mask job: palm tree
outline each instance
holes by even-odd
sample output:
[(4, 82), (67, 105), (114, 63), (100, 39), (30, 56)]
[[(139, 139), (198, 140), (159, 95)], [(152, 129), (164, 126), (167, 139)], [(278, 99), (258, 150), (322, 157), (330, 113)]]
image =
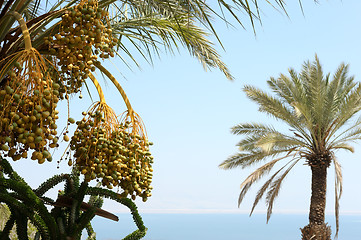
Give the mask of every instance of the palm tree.
[(342, 191), (342, 180), (341, 167), (335, 155), (335, 151), (341, 149), (353, 152), (353, 147), (348, 144), (361, 138), (360, 118), (353, 122), (355, 116), (361, 109), (361, 84), (354, 81), (354, 77), (348, 77), (348, 65), (341, 64), (331, 79), (330, 74), (324, 75), (322, 68), (316, 55), (315, 62), (305, 62), (299, 75), (294, 69), (289, 70), (289, 77), (282, 74), (277, 79), (271, 78), (267, 82), (275, 96), (269, 94), (252, 86), (245, 86), (244, 90), (248, 97), (259, 105), (259, 111), (264, 112), (288, 125), (290, 131), (286, 133), (278, 132), (274, 127), (265, 124), (249, 123), (236, 125), (232, 129), (233, 134), (246, 136), (238, 144), (240, 152), (232, 156), (219, 165), (224, 169), (231, 169), (237, 167), (245, 168), (262, 161), (267, 162), (247, 177), (241, 185), (241, 192), (239, 198), (239, 205), (250, 187), (265, 175), (269, 173), (276, 163), (285, 162), (262, 186), (257, 193), (251, 212), (252, 214), (256, 206), (266, 192), (267, 222), (271, 215), (274, 202), (279, 193), (283, 181), (292, 168), (298, 163), (304, 161), (310, 168), (312, 173), (311, 196), (309, 215), (309, 224), (302, 229), (302, 240), (308, 239), (319, 240), (330, 239), (331, 232), (330, 227), (325, 224), (326, 189), (327, 171), (331, 164), (335, 169), (335, 189), (336, 237), (339, 229), (338, 219), (339, 215), (339, 201)]

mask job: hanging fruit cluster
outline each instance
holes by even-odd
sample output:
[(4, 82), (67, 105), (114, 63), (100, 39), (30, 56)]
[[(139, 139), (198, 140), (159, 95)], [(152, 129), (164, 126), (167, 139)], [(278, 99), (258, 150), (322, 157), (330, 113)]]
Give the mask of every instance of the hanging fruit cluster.
[(119, 124), (113, 111), (103, 102), (97, 102), (88, 113), (84, 113), (84, 118), (76, 123), (78, 126), (71, 140), (70, 145), (71, 150), (75, 151), (73, 156), (76, 166), (88, 182), (94, 179), (101, 179), (102, 185), (111, 188), (118, 186), (124, 190), (123, 196), (131, 195), (134, 200), (136, 196), (142, 197), (145, 202), (151, 194), (152, 169), (151, 166), (153, 159), (149, 151), (149, 144), (145, 139), (131, 133), (127, 132), (128, 124)]
[(121, 176), (120, 179), (119, 184), (124, 191), (124, 196), (130, 194), (134, 200), (136, 195), (142, 197), (143, 201), (146, 201), (151, 195), (152, 186), (150, 186), (152, 179), (152, 168), (153, 158), (149, 150), (149, 146), (153, 144), (147, 141), (147, 139), (138, 135), (128, 132), (129, 128), (129, 123), (120, 124), (118, 131), (113, 134), (115, 141), (122, 145), (120, 151), (121, 155), (120, 156), (123, 162), (120, 169)]
[(44, 40), (49, 45), (50, 53), (56, 56), (61, 70), (61, 75), (66, 81), (67, 90), (71, 93), (79, 91), (83, 83), (88, 76), (89, 72), (95, 70), (94, 62), (97, 61), (98, 55), (102, 59), (115, 56), (113, 48), (117, 42), (117, 38), (112, 38), (112, 30), (104, 25), (108, 22), (108, 12), (98, 7), (98, 2), (95, 0), (82, 0), (79, 4), (74, 7), (69, 9), (62, 17), (59, 33)]
[(13, 67), (11, 67), (0, 88), (0, 145), (3, 152), (14, 160), (18, 160), (21, 158), (26, 158), (30, 149), (33, 150), (31, 159), (36, 160), (41, 164), (47, 160), (51, 162), (52, 158), (48, 150), (57, 146), (57, 126), (55, 122), (58, 117), (58, 111), (55, 109), (59, 100), (59, 84), (53, 83), (47, 71), (45, 63), (41, 56), (34, 48), (30, 50), (26, 50), (19, 55)]

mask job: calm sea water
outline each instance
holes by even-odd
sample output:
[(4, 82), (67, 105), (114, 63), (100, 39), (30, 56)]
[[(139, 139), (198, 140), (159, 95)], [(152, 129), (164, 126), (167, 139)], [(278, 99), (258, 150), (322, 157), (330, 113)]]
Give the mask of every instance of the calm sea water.
[[(308, 219), (308, 215), (273, 214), (267, 225), (265, 214), (256, 214), (251, 217), (245, 214), (141, 214), (148, 231), (144, 240), (301, 240), (299, 228), (307, 225)], [(116, 222), (98, 217), (93, 220), (93, 226), (97, 234), (97, 240), (120, 240), (136, 229), (130, 214), (119, 214), (119, 222)], [(361, 240), (361, 216), (351, 215), (340, 215), (340, 225), (339, 240)], [(335, 227), (335, 223), (334, 217), (330, 216), (327, 221), (334, 231)]]

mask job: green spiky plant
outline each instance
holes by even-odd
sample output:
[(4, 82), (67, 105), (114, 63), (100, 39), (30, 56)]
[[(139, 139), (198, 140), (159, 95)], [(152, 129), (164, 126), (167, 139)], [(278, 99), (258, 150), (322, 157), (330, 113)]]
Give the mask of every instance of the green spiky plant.
[[(0, 179), (0, 201), (6, 204), (9, 208), (11, 213), (3, 229), (0, 233), (0, 239), (7, 239), (13, 226), (16, 225), (16, 232), (18, 239), (28, 239), (27, 229), (28, 227), (28, 220), (37, 227), (36, 234), (34, 239), (66, 239), (80, 239), (82, 231), (86, 229), (90, 239), (95, 239), (95, 235), (90, 222), (99, 210), (103, 202), (103, 198), (108, 198), (117, 202), (129, 208), (138, 229), (124, 238), (124, 240), (133, 240), (143, 238), (146, 233), (146, 229), (134, 203), (130, 199), (122, 197), (118, 194), (112, 191), (98, 187), (91, 187), (85, 182), (80, 183), (78, 173), (74, 170), (72, 174), (63, 174), (57, 175), (47, 180), (36, 189), (32, 189), (11, 167), (7, 160), (1, 159), (0, 164), (3, 173)], [(61, 193), (62, 199), (72, 199), (71, 203), (56, 201), (48, 197), (44, 196), (46, 192), (54, 187), (61, 182), (65, 182), (65, 188)], [(85, 196), (90, 196), (87, 209), (82, 209), (82, 203)], [(54, 206), (51, 210), (47, 209), (46, 205)]]
[[(10, 210), (7, 205), (2, 203), (1, 205), (0, 203), (0, 232), (3, 228), (4, 229), (6, 223), (9, 218), (11, 213)], [(12, 239), (17, 239), (16, 235), (16, 231), (15, 226), (14, 226), (9, 233), (9, 238)]]
[(322, 68), (316, 55), (315, 61), (304, 63), (301, 73), (296, 73), (294, 69), (289, 70), (289, 77), (283, 74), (278, 78), (272, 78), (267, 82), (275, 96), (273, 96), (253, 86), (245, 86), (244, 91), (250, 99), (259, 105), (259, 111), (264, 112), (286, 124), (291, 130), (286, 133), (280, 132), (272, 126), (256, 123), (239, 124), (232, 128), (232, 133), (245, 137), (238, 144), (240, 151), (219, 165), (224, 169), (231, 169), (237, 167), (246, 168), (257, 163), (267, 162), (246, 178), (242, 184), (238, 203), (240, 204), (251, 186), (271, 171), (275, 165), (283, 163), (280, 169), (274, 172), (258, 191), (252, 208), (251, 214), (264, 195), (266, 195), (267, 213), (267, 222), (271, 216), (274, 202), (279, 193), (283, 181), (295, 165), (303, 161), (309, 166), (312, 173), (311, 196), (309, 215), (309, 224), (302, 229), (302, 240), (326, 240), (331, 238), (331, 229), (325, 222), (326, 191), (327, 175), (328, 168), (333, 165), (335, 172), (335, 201), (336, 237), (339, 229), (339, 202), (342, 191), (342, 178), (341, 167), (334, 153), (338, 150), (345, 150), (353, 152), (353, 148), (350, 143), (361, 139), (360, 119), (354, 119), (361, 109), (361, 84), (348, 75), (348, 65), (341, 64), (332, 78), (329, 74), (324, 75)]
[[(9, 207), (5, 204), (1, 203), (3, 204), (0, 204), (0, 230), (1, 232), (4, 228), (7, 221), (8, 221), (11, 214)], [(28, 221), (28, 227), (27, 232), (29, 240), (34, 240), (36, 233), (37, 232), (36, 227), (32, 225), (30, 221)], [(16, 223), (11, 230), (8, 237), (13, 240), (18, 240), (16, 232)]]

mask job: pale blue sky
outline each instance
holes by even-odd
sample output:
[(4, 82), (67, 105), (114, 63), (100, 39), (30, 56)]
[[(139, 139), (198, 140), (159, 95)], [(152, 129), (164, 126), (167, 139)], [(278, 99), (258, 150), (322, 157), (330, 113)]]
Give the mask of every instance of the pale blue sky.
[[(355, 75), (357, 80), (361, 79), (361, 43), (360, 17), (361, 1), (341, 0), (320, 1), (319, 5), (310, 0), (304, 0), (304, 17), (297, 2), (288, 4), (290, 19), (268, 6), (264, 5), (262, 14), (263, 26), (256, 25), (257, 37), (250, 27), (245, 31), (239, 26), (235, 29), (225, 27), (224, 23), (216, 22), (219, 35), (226, 50), (226, 53), (217, 45), (223, 60), (229, 67), (235, 78), (233, 82), (229, 81), (217, 70), (205, 73), (200, 63), (183, 50), (173, 56), (165, 53), (161, 59), (155, 59), (154, 66), (150, 66), (142, 61), (142, 71), (135, 68), (133, 72), (126, 69), (120, 60), (112, 60), (119, 70), (110, 64), (109, 68), (123, 86), (136, 112), (140, 114), (146, 126), (149, 138), (155, 144), (151, 149), (155, 159), (154, 167), (153, 196), (145, 203), (137, 202), (141, 212), (234, 212), (239, 213), (248, 212), (259, 186), (254, 186), (238, 210), (237, 205), (240, 184), (255, 168), (224, 171), (217, 167), (221, 162), (237, 151), (236, 144), (239, 138), (230, 134), (230, 128), (238, 123), (245, 122), (268, 122), (283, 126), (257, 111), (257, 106), (245, 97), (241, 89), (244, 84), (251, 84), (264, 89), (266, 80), (271, 76), (277, 77), (279, 73), (286, 73), (288, 68), (292, 67), (299, 71), (303, 62), (308, 59), (313, 60), (316, 52), (326, 72), (333, 73), (341, 62), (350, 63), (350, 75)], [(308, 211), (310, 195), (310, 174), (309, 167), (300, 164), (289, 175), (282, 188), (274, 212), (300, 213)], [(361, 213), (361, 173), (361, 144), (355, 144), (356, 154), (340, 152), (337, 155), (343, 167), (344, 191), (341, 203), (341, 213)], [(14, 168), (35, 188), (43, 179), (69, 170), (66, 162), (62, 162), (60, 169), (56, 169), (56, 163), (46, 163), (40, 166), (30, 160), (14, 162)], [(107, 101), (119, 114), (126, 108), (111, 84), (103, 86)], [(71, 102), (71, 114), (79, 119), (81, 111), (86, 110), (91, 103), (85, 91), (82, 101), (76, 99)], [(327, 210), (333, 212), (333, 168), (330, 168), (327, 204)], [(123, 207), (106, 201), (104, 208), (116, 212), (128, 211)], [(265, 211), (265, 205), (261, 202), (256, 211)], [(244, 21), (248, 21), (247, 16), (241, 16)], [(122, 77), (119, 71), (127, 78)]]

